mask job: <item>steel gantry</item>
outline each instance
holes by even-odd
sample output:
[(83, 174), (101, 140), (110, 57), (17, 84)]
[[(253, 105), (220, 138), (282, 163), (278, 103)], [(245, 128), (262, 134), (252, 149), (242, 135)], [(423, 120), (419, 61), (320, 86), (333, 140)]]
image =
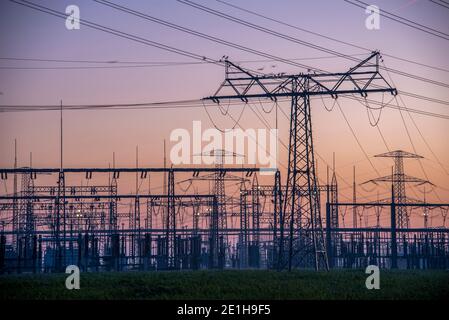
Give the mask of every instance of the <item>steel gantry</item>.
[[(166, 254), (160, 263), (167, 269), (178, 269), (180, 261), (176, 257), (179, 250), (177, 234), (180, 230), (176, 222), (176, 202), (182, 195), (175, 194), (175, 173), (192, 173), (195, 178), (201, 173), (219, 174), (225, 176), (227, 172), (238, 172), (250, 176), (255, 172), (259, 172), (259, 168), (229, 168), (197, 167), (193, 168), (185, 167), (170, 168), (40, 168), (28, 168), (0, 169), (0, 179), (7, 179), (9, 174), (21, 174), (25, 182), (23, 185), (26, 190), (26, 195), (0, 196), (1, 199), (9, 199), (13, 201), (12, 208), (17, 209), (15, 204), (19, 200), (25, 205), (37, 199), (50, 199), (54, 201), (54, 206), (49, 206), (52, 211), (50, 215), (52, 220), (50, 224), (54, 241), (54, 268), (58, 271), (62, 270), (65, 257), (67, 237), (67, 229), (70, 212), (67, 207), (67, 199), (108, 199), (110, 203), (109, 228), (102, 228), (112, 234), (117, 230), (117, 199), (124, 198), (134, 199), (134, 209), (129, 212), (129, 230), (136, 230), (131, 233), (131, 243), (130, 247), (131, 259), (139, 255), (139, 244), (133, 238), (140, 239), (141, 226), (140, 221), (140, 198), (152, 199), (165, 198), (166, 210), (164, 225), (165, 239), (163, 247)], [(122, 195), (117, 195), (117, 181), (122, 173), (138, 173), (142, 179), (155, 172), (162, 173), (168, 173), (168, 182), (165, 196), (157, 196), (136, 194), (129, 197)], [(218, 267), (217, 263), (219, 236), (219, 218), (217, 195), (207, 195), (212, 199), (210, 203), (209, 230), (211, 266)], [(81, 187), (65, 186), (66, 174), (85, 174), (86, 179), (92, 179), (94, 174), (106, 173), (112, 175), (112, 182), (110, 186)], [(38, 186), (28, 187), (37, 174), (58, 174), (57, 185), (53, 187), (47, 186)], [(23, 208), (21, 216), (33, 218), (32, 214), (27, 214), (28, 210)], [(26, 232), (22, 232), (16, 227), (13, 231), (13, 235), (26, 234)], [(35, 192), (42, 192), (49, 193), (47, 197), (38, 196)], [(197, 199), (205, 197), (205, 195), (196, 194)], [(105, 223), (107, 217), (102, 217), (101, 224)], [(83, 192), (91, 192), (84, 196)]]

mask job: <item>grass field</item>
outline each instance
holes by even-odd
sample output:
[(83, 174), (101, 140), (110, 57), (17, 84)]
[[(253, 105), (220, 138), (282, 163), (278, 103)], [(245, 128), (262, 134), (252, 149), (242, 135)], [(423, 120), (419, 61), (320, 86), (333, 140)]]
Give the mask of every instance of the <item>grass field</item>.
[(367, 290), (365, 286), (366, 275), (363, 270), (345, 270), (326, 272), (302, 271), (282, 272), (255, 270), (243, 271), (199, 271), (97, 273), (81, 273), (80, 290), (69, 290), (65, 288), (66, 274), (30, 275), (0, 275), (0, 299), (167, 299), (327, 299), (449, 299), (449, 271), (398, 271), (380, 270), (380, 290)]

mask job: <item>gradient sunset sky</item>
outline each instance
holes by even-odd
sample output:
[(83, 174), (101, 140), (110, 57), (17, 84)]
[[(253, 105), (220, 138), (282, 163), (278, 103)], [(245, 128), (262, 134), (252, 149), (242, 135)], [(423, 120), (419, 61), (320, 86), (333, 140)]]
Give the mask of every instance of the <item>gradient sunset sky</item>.
[[(57, 105), (61, 102), (68, 105), (134, 103), (198, 99), (213, 94), (224, 77), (223, 67), (206, 63), (157, 66), (142, 66), (142, 62), (198, 62), (182, 56), (81, 26), (80, 30), (67, 30), (64, 20), (6, 1), (0, 2), (0, 105)], [(449, 83), (448, 41), (381, 17), (379, 30), (368, 30), (365, 26), (365, 11), (342, 0), (293, 1), (229, 0), (231, 3), (292, 25), (386, 54), (415, 61), (435, 68), (415, 64), (384, 56), (385, 66), (444, 83)], [(163, 164), (163, 139), (170, 146), (170, 132), (177, 128), (191, 129), (193, 120), (200, 120), (204, 129), (213, 127), (203, 108), (183, 109), (99, 110), (64, 111), (64, 166), (69, 167), (107, 167), (112, 161), (112, 152), (116, 153), (116, 167), (135, 166), (135, 147), (139, 145), (139, 162), (141, 166), (155, 167)], [(301, 63), (331, 71), (345, 71), (355, 63), (316, 50), (280, 39), (206, 13), (176, 1), (113, 1), (133, 9), (207, 34), (284, 58), (297, 59)], [(449, 120), (412, 113), (417, 129), (407, 113), (403, 113), (405, 126), (398, 110), (385, 108), (381, 114), (379, 126), (390, 150), (400, 149), (422, 155), (424, 172), (417, 160), (405, 160), (406, 174), (430, 180), (437, 187), (427, 187), (427, 201), (449, 201)], [(91, 1), (39, 1), (33, 1), (62, 13), (68, 5), (75, 4), (80, 8), (81, 18), (128, 33), (218, 60), (225, 54), (242, 66), (267, 72), (300, 73), (306, 70), (231, 48), (150, 22)], [(326, 165), (331, 165), (334, 151), (342, 201), (352, 197), (352, 167), (356, 165), (358, 183), (378, 176), (361, 150), (338, 108), (328, 113), (322, 104), (331, 107), (331, 99), (312, 99), (312, 118), (320, 181), (326, 182)], [(31, 151), (34, 167), (59, 167), (59, 111), (36, 111), (32, 112), (0, 112), (0, 168), (13, 167), (15, 138), (18, 143), (18, 166), (28, 166)], [(388, 151), (376, 127), (370, 125), (366, 108), (356, 102), (342, 98), (340, 104), (350, 124), (380, 175), (391, 174), (392, 160), (372, 157)], [(449, 9), (426, 0), (396, 0), (370, 2), (389, 12), (445, 33), (449, 33)], [(194, 0), (201, 4), (293, 37), (360, 58), (368, 56), (369, 52), (329, 40), (249, 14), (216, 1)], [(449, 101), (449, 88), (390, 74), (398, 90)], [(449, 105), (401, 96), (407, 107), (449, 116)], [(369, 186), (359, 189), (360, 196), (370, 200), (387, 196), (388, 188)], [(251, 110), (245, 110), (240, 123), (245, 128), (266, 128)], [(235, 122), (214, 108), (208, 108), (215, 122), (222, 128), (230, 128)], [(53, 60), (118, 61), (130, 63), (73, 63), (15, 60), (10, 58)], [(288, 119), (279, 113), (280, 139), (288, 144)], [(408, 195), (422, 200), (424, 187), (407, 188)], [(287, 152), (280, 146), (280, 162), (286, 166)], [(263, 114), (271, 126), (275, 127), (275, 114)], [(242, 105), (230, 108), (234, 119), (242, 110)], [(280, 107), (289, 114), (289, 103), (281, 103)], [(368, 98), (382, 101), (382, 94)], [(413, 142), (412, 146), (406, 130), (406, 126)], [(6, 192), (4, 186), (0, 186), (0, 193)]]

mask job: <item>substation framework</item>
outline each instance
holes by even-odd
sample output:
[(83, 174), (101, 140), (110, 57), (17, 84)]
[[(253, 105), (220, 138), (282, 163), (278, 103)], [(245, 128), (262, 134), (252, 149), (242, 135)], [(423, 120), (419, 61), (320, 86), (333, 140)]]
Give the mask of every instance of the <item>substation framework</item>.
[[(197, 194), (175, 193), (175, 172), (191, 173), (193, 178), (203, 172), (217, 172), (218, 168), (179, 168), (63, 169), (42, 169), (20, 168), (0, 170), (3, 179), (15, 174), (22, 176), (21, 192), (16, 195), (0, 195), (0, 215), (2, 222), (0, 241), (0, 269), (3, 273), (20, 272), (61, 272), (68, 265), (74, 264), (87, 271), (156, 270), (248, 268), (276, 269), (313, 268), (313, 261), (301, 260), (302, 243), (293, 236), (301, 231), (291, 223), (283, 224), (282, 198), (288, 188), (280, 183), (280, 171), (275, 172), (273, 185), (260, 185), (257, 181), (258, 168), (243, 168), (219, 169), (219, 173), (238, 172), (243, 173), (239, 194), (235, 199), (227, 198), (223, 207), (224, 217), (219, 217), (218, 198), (215, 194)], [(415, 210), (439, 210), (448, 214), (449, 204), (397, 203), (392, 192), (392, 202), (338, 203), (338, 188), (334, 177), (330, 184), (318, 186), (316, 192), (326, 198), (326, 228), (310, 232), (324, 232), (327, 257), (330, 268), (356, 268), (374, 264), (387, 268), (449, 268), (449, 228), (401, 228), (397, 226), (397, 208), (406, 207)], [(149, 179), (152, 170), (168, 175), (167, 194), (121, 194), (117, 192), (120, 173), (140, 173), (140, 179)], [(338, 213), (354, 206), (389, 218), (390, 224), (385, 226), (341, 227)], [(63, 184), (69, 173), (82, 173), (91, 180), (93, 174), (109, 174), (113, 177), (107, 186), (70, 186)], [(44, 172), (56, 175), (60, 184), (52, 186), (36, 185), (38, 174)], [(226, 220), (226, 228), (217, 223), (221, 219)], [(305, 191), (300, 188), (298, 196)]]
[[(287, 75), (256, 75), (225, 59), (225, 80), (214, 95), (204, 99), (217, 102), (232, 100), (270, 99), (275, 102), (279, 97), (290, 97), (291, 103), (288, 166), (286, 181), (282, 183), (280, 170), (275, 172), (273, 184), (259, 185), (257, 174), (263, 169), (226, 167), (220, 162), (215, 167), (169, 168), (26, 168), (0, 169), (0, 179), (21, 177), (21, 192), (0, 196), (0, 272), (61, 272), (68, 264), (76, 264), (86, 271), (121, 270), (166, 270), (216, 268), (266, 268), (279, 270), (297, 268), (321, 269), (362, 267), (372, 263), (389, 268), (449, 268), (449, 229), (445, 228), (445, 218), (449, 209), (449, 204), (408, 203), (402, 186), (405, 179), (401, 162), (391, 177), (383, 182), (392, 182), (392, 192), (390, 201), (367, 203), (341, 203), (338, 199), (338, 188), (335, 171), (328, 185), (319, 185), (317, 180), (313, 145), (310, 97), (357, 95), (364, 97), (372, 93), (397, 93), (379, 72), (379, 52), (373, 52), (369, 57), (344, 73), (314, 73)], [(120, 174), (133, 174), (147, 180), (155, 173), (164, 174), (168, 182), (162, 194), (119, 193)], [(408, 213), (406, 209), (423, 211), (440, 210), (444, 218), (444, 225), (439, 228), (411, 228), (404, 215)], [(214, 181), (213, 192), (188, 194), (176, 191), (180, 173), (192, 175), (191, 180), (209, 177)], [(347, 208), (357, 208), (377, 216), (377, 225), (345, 227), (343, 218)], [(82, 174), (90, 181), (93, 175), (106, 174), (110, 177), (107, 185), (90, 186), (68, 185), (65, 180), (69, 174)], [(226, 196), (225, 181), (236, 180), (233, 174), (242, 174), (238, 196)], [(36, 184), (39, 174), (57, 175), (56, 184), (51, 186)], [(379, 216), (387, 216), (389, 223), (383, 226), (379, 224)]]

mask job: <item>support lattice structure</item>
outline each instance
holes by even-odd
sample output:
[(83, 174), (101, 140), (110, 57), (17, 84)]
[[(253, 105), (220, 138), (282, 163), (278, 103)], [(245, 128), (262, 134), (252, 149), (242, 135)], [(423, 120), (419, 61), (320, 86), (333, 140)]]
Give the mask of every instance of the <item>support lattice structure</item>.
[(169, 170), (168, 175), (168, 188), (167, 192), (168, 198), (168, 204), (167, 208), (168, 210), (167, 214), (166, 241), (166, 249), (168, 261), (167, 262), (168, 268), (178, 268), (178, 263), (176, 255), (176, 214), (175, 199), (174, 174), (173, 170)]
[(32, 202), (33, 190), (33, 182), (32, 175), (28, 174), (21, 174), (21, 196), (27, 197), (25, 199), (21, 199), (19, 203), (18, 218), (18, 226), (17, 224), (18, 231), (23, 233), (23, 236), (17, 236), (18, 248), (20, 257), (25, 260), (33, 255), (33, 243), (34, 239), (33, 234), (35, 229), (35, 225)]
[(246, 187), (243, 181), (240, 188), (240, 222), (239, 245), (239, 250), (240, 268), (244, 268), (248, 267), (248, 247), (249, 237), (248, 230), (249, 224), (247, 202), (247, 192)]
[[(218, 220), (216, 194), (190, 194), (175, 192), (175, 173), (190, 173), (197, 177), (202, 172), (214, 173), (217, 169), (211, 168), (130, 168), (112, 169), (90, 168), (36, 169), (28, 168), (0, 169), (0, 179), (7, 179), (7, 173), (16, 174), (25, 180), (21, 185), (23, 193), (0, 195), (0, 273), (31, 272), (59, 272), (68, 265), (77, 264), (81, 270), (89, 272), (110, 271), (165, 270), (170, 269), (193, 270), (217, 267), (213, 262), (217, 255), (215, 241), (211, 241)], [(431, 216), (441, 213), (445, 218), (449, 203), (408, 203), (404, 205), (385, 200), (375, 203), (332, 203), (333, 185), (317, 185), (317, 193), (327, 193), (326, 220), (331, 221), (331, 208), (335, 206), (347, 208), (358, 206), (372, 218), (378, 207), (382, 218), (357, 228), (326, 225), (327, 254), (332, 268), (362, 268), (372, 263), (388, 268), (447, 268), (449, 264), (449, 230), (443, 226), (439, 228), (398, 228), (396, 224), (396, 210), (405, 205), (416, 214), (427, 213)], [(283, 220), (283, 196), (288, 188), (281, 184), (279, 170), (270, 184), (249, 183), (248, 179), (241, 178), (240, 203), (231, 202), (232, 196), (227, 198), (227, 206), (230, 213), (228, 227), (219, 231), (221, 245), (221, 236), (227, 236), (231, 244), (224, 268), (282, 268), (291, 261), (294, 267), (297, 262), (296, 258), (291, 259), (289, 254), (295, 246), (282, 249), (288, 245), (289, 240), (293, 240), (279, 222)], [(117, 174), (121, 171), (131, 174), (147, 172), (169, 173), (168, 194), (117, 193), (117, 185), (94, 185), (92, 179), (88, 185), (60, 185), (57, 180), (62, 173), (67, 181), (77, 180), (85, 174), (88, 179), (111, 173)], [(17, 210), (21, 220), (34, 222), (34, 229), (25, 228), (15, 229), (3, 222), (12, 220), (15, 202), (21, 204)], [(154, 221), (144, 227), (128, 219), (141, 219), (149, 212), (139, 211), (135, 215), (136, 208), (150, 204), (150, 215), (154, 215)], [(258, 172), (256, 168), (223, 168), (227, 171), (245, 173), (247, 178)], [(52, 175), (54, 185), (40, 185), (36, 175), (43, 173)], [(164, 211), (174, 213), (174, 221), (169, 225)], [(117, 226), (109, 226), (108, 221), (118, 219)], [(14, 238), (19, 239), (19, 250), (15, 249)], [(378, 224), (390, 217), (391, 223)], [(299, 196), (307, 189), (298, 189)], [(55, 225), (60, 215), (60, 226)], [(107, 217), (112, 211), (115, 217)], [(167, 243), (172, 250), (167, 252)], [(141, 173), (141, 180), (147, 176)]]
[[(396, 91), (379, 72), (379, 60), (381, 55), (377, 52), (373, 52), (370, 56), (354, 67), (343, 73), (332, 73), (261, 75), (256, 75), (225, 59), (225, 79), (214, 95), (205, 99), (214, 101), (218, 103), (223, 100), (240, 100), (247, 103), (250, 99), (268, 98), (274, 101), (281, 97), (291, 97), (289, 148), (287, 183), (284, 206), (285, 219), (281, 223), (290, 222), (289, 266), (291, 267), (293, 256), (299, 255), (298, 263), (307, 267), (311, 260), (315, 269), (328, 269), (328, 264), (323, 233), (314, 156), (311, 115), (310, 96), (330, 96), (336, 99), (338, 95), (349, 94), (359, 94), (364, 98), (370, 93), (388, 92), (396, 95)], [(298, 190), (304, 190), (299, 195)]]
[(411, 184), (420, 185), (430, 183), (429, 181), (404, 174), (404, 158), (413, 159), (419, 159), (424, 157), (412, 153), (400, 150), (389, 152), (377, 155), (374, 157), (380, 157), (393, 158), (394, 164), (392, 175), (377, 178), (367, 181), (374, 183), (384, 182), (391, 183), (393, 191), (394, 203), (398, 205), (396, 209), (396, 219), (398, 228), (409, 228), (410, 220), (407, 211), (407, 207), (402, 205), (409, 202), (406, 195), (406, 184)]
[[(226, 260), (226, 249), (228, 245), (227, 235), (222, 233), (221, 230), (227, 229), (228, 217), (226, 203), (226, 194), (225, 183), (231, 181), (236, 181), (240, 182), (243, 178), (229, 174), (224, 167), (226, 157), (236, 157), (241, 155), (221, 149), (215, 149), (208, 153), (202, 153), (194, 156), (209, 157), (213, 157), (214, 159), (215, 172), (211, 174), (197, 175), (187, 180), (191, 183), (194, 181), (213, 181), (213, 188), (212, 193), (216, 196), (217, 204), (217, 210), (210, 214), (216, 214), (216, 216), (211, 216), (210, 233), (211, 231), (210, 237), (211, 245), (214, 249), (214, 256), (211, 260), (210, 263), (213, 268), (223, 268)], [(178, 183), (186, 182), (185, 180)]]

